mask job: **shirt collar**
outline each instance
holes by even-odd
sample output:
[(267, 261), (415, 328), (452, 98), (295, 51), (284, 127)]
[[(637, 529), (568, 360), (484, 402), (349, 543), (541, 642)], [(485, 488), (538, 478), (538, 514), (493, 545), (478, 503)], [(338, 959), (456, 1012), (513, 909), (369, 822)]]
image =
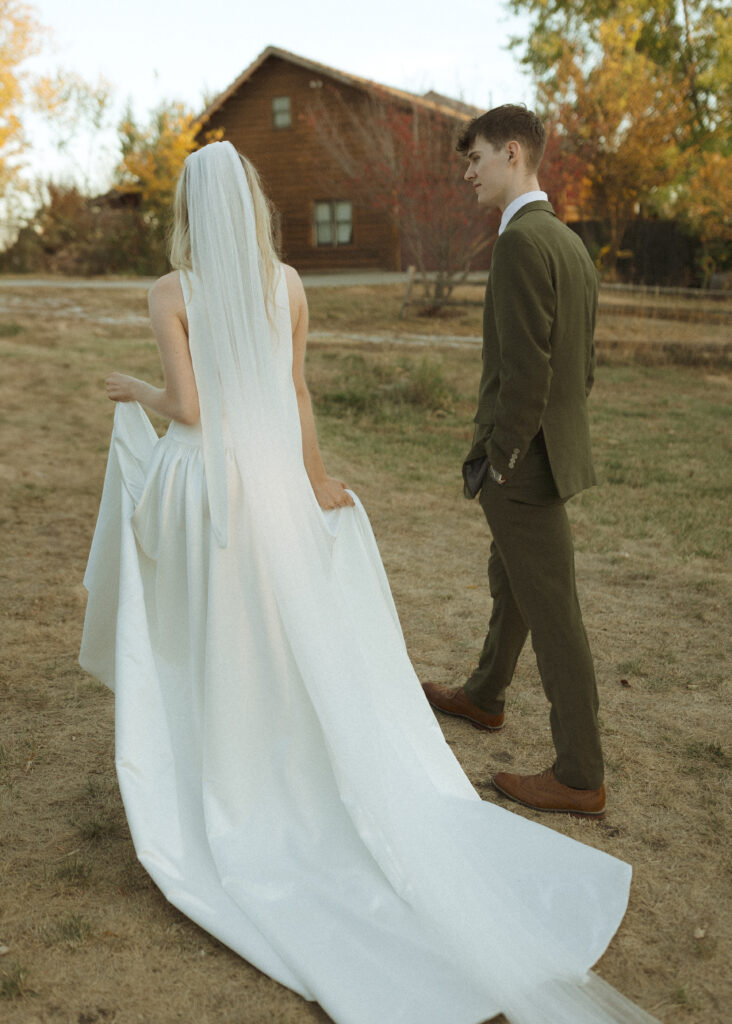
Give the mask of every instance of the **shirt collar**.
[(508, 205), (503, 212), (499, 228), (498, 235), (502, 234), (511, 219), (521, 208), (529, 203), (539, 201), (547, 201), (548, 197), (546, 192), (538, 190), (533, 190), (520, 195), (513, 200)]

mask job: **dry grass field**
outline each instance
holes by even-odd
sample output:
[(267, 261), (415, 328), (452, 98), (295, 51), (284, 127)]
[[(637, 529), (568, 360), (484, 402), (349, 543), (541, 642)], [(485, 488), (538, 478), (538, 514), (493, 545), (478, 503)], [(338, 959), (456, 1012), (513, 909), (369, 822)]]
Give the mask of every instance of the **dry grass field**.
[[(86, 597), (81, 583), (99, 501), (112, 415), (101, 382), (113, 367), (157, 379), (157, 359), (140, 288), (61, 290), (50, 282), (39, 289), (0, 290), (0, 481), (2, 628), (0, 755), (0, 1018), (8, 1024), (302, 1024), (326, 1019), (322, 1012), (257, 972), (167, 904), (135, 859), (115, 781), (112, 695), (76, 664)], [(598, 672), (608, 770), (609, 815), (601, 824), (521, 813), (630, 862), (635, 872), (628, 914), (597, 971), (667, 1024), (724, 1024), (732, 1004), (729, 976), (729, 717), (729, 414), (732, 397), (728, 327), (696, 321), (612, 315), (605, 309), (598, 331), (601, 364), (591, 405), (599, 486), (571, 501), (581, 598)], [(479, 369), (479, 309), (452, 310), (445, 318), (397, 317), (401, 289), (314, 289), (309, 375), (327, 464), (359, 493), (372, 518), (415, 666), (422, 679), (459, 685), (474, 664), (490, 613), (485, 572), (489, 536), (478, 505), (461, 498), (459, 465), (468, 443)], [(503, 767), (539, 771), (552, 759), (547, 712), (530, 649), (521, 656), (504, 731), (491, 736), (455, 719), (441, 719), (445, 734), (476, 788), (486, 800), (503, 800), (490, 788), (490, 774)], [(355, 340), (354, 333), (378, 337), (378, 343)]]

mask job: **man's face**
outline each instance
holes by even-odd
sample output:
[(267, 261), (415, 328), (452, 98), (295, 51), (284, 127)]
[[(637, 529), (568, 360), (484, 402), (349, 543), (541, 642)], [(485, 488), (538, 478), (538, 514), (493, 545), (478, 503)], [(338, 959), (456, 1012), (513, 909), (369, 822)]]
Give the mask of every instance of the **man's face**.
[(504, 209), (507, 204), (505, 198), (511, 183), (511, 155), (507, 146), (496, 148), (489, 142), (478, 135), (467, 154), (468, 166), (463, 179), (474, 187), (478, 204), (488, 209), (499, 208)]

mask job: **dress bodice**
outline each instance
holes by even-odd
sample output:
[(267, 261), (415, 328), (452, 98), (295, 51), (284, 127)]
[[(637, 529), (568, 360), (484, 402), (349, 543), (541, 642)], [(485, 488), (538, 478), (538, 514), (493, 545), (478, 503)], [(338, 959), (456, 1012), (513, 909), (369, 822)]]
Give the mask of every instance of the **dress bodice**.
[(200, 421), (194, 425), (187, 425), (175, 420), (171, 420), (167, 432), (167, 437), (179, 443), (194, 447), (200, 447), (202, 444), (203, 435)]

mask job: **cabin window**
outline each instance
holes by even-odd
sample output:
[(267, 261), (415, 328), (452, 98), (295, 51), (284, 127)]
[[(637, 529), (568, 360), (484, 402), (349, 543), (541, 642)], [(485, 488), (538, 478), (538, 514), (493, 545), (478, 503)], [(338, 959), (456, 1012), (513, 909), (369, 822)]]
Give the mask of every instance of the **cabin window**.
[(336, 246), (352, 244), (353, 237), (352, 202), (339, 200), (315, 201), (314, 210), (315, 245), (320, 246)]
[(281, 96), (272, 98), (272, 119), (274, 128), (286, 128), (291, 126), (291, 104), (289, 96)]

